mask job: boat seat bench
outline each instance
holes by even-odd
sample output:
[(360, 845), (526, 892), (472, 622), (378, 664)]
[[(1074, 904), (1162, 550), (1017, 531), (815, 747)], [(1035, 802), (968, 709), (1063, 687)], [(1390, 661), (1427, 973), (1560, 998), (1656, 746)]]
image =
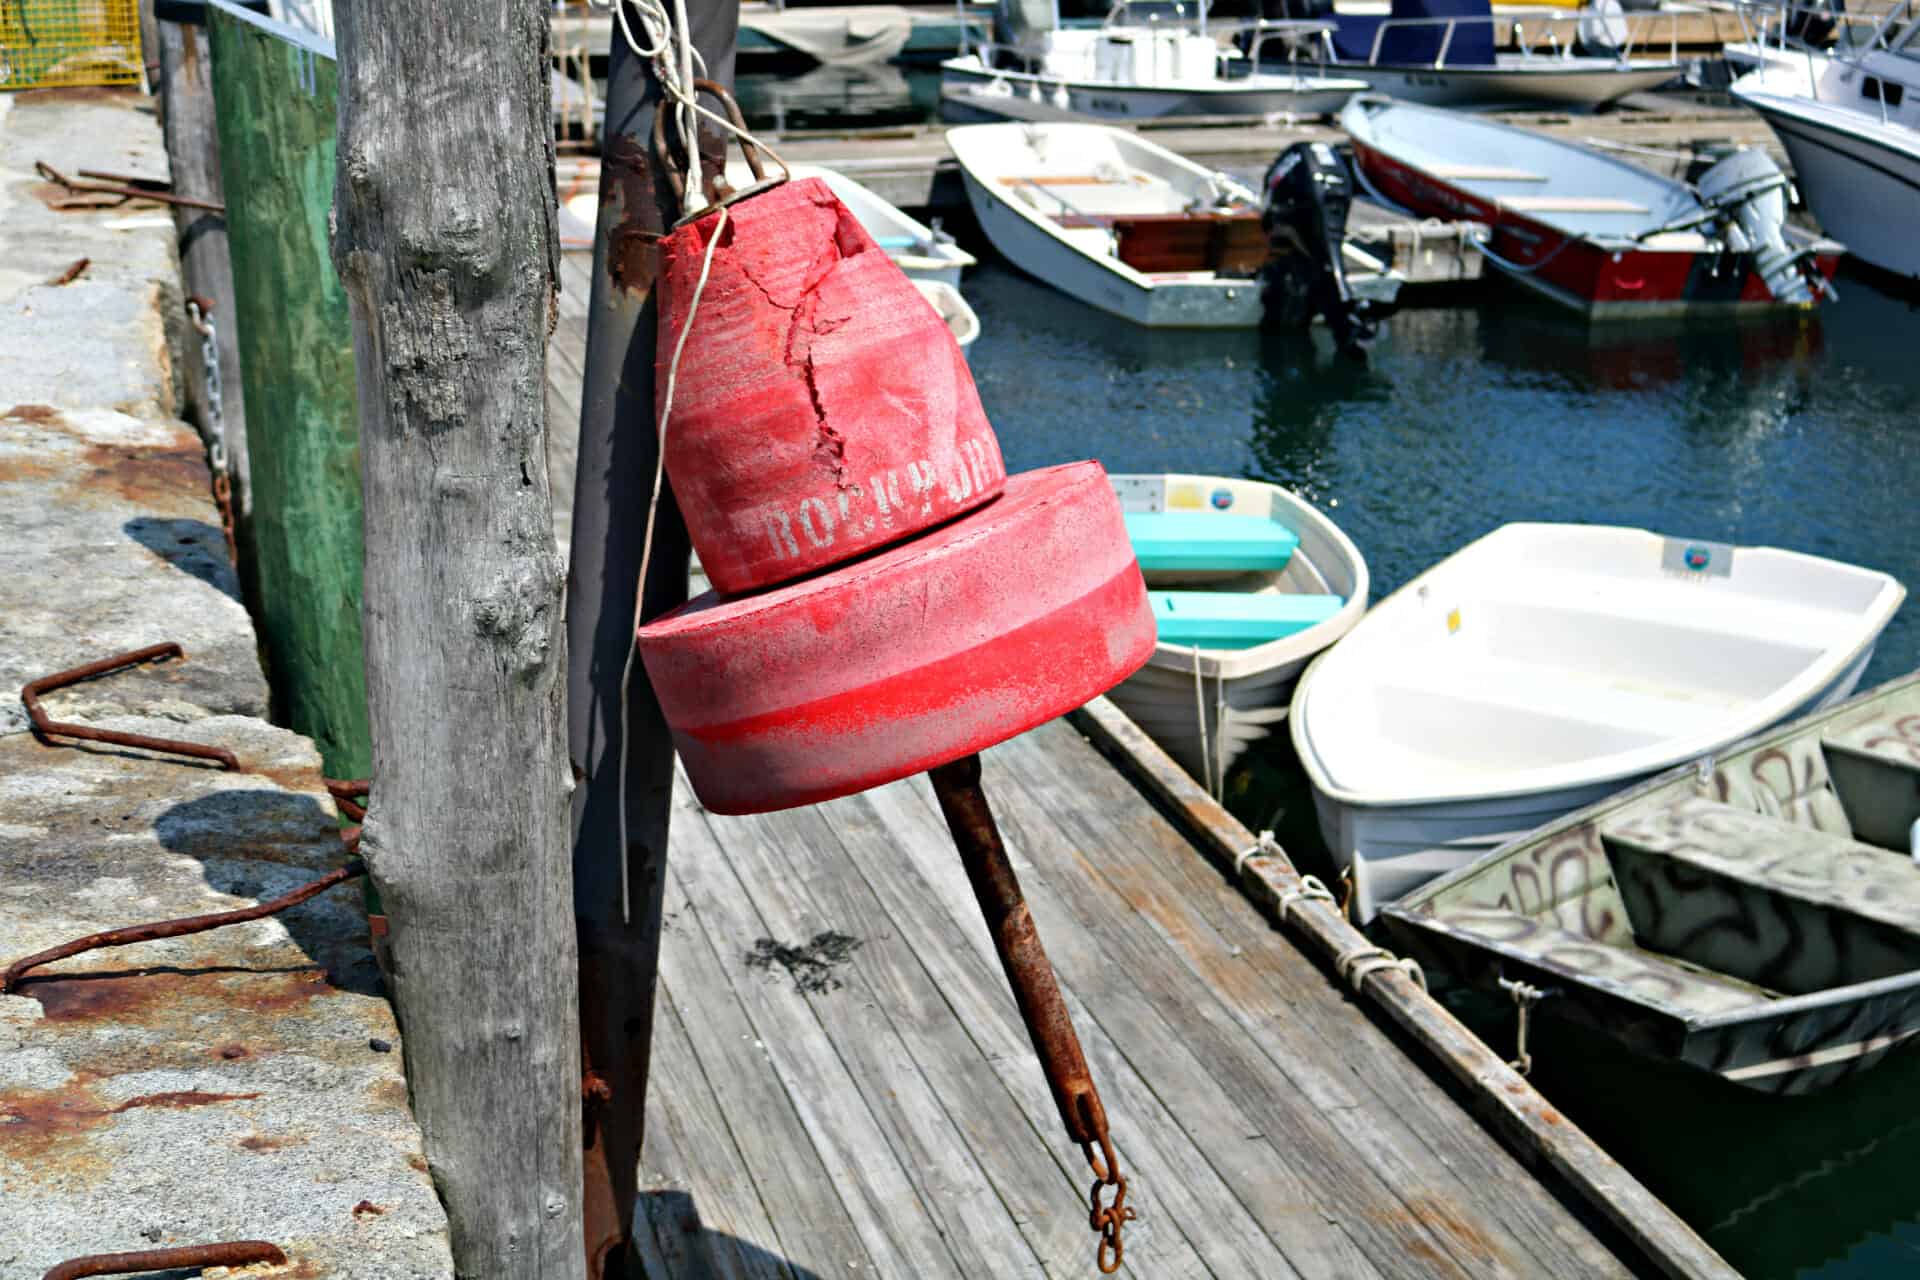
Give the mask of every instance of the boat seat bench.
[(1776, 990), (1798, 995), (1920, 969), (1920, 867), (1907, 856), (1698, 796), (1627, 808), (1603, 825), (1600, 833), (1637, 941), (1645, 947)]
[(1822, 736), (1820, 743), (1831, 786), (1846, 814), (1856, 840), (1903, 853), (1909, 849), (1913, 824), (1920, 816), (1920, 759), (1914, 758), (1920, 744), (1909, 739), (1898, 724), (1874, 718)]
[(1337, 615), (1346, 602), (1338, 595), (1267, 592), (1263, 593), (1149, 590), (1160, 642), (1218, 649), (1245, 649), (1300, 633)]
[(1434, 177), (1450, 181), (1486, 181), (1544, 183), (1548, 181), (1547, 175), (1505, 166), (1461, 164), (1425, 164), (1424, 168)]
[(1143, 570), (1279, 571), (1288, 565), (1300, 542), (1296, 533), (1271, 519), (1259, 516), (1225, 515), (1196, 511), (1128, 512), (1124, 517), (1128, 536)]
[[(1476, 906), (1441, 908), (1434, 919), (1519, 962), (1586, 981), (1603, 988), (1619, 987), (1628, 998), (1656, 1003), (1681, 1018), (1703, 1018), (1745, 1009), (1779, 998), (1777, 992), (1628, 943), (1601, 940), (1560, 925), (1552, 912), (1529, 915), (1513, 910)], [(1579, 902), (1567, 904), (1565, 909), (1578, 913)]]
[(1581, 213), (1646, 215), (1651, 211), (1647, 206), (1615, 197), (1595, 196), (1563, 196), (1545, 195), (1537, 196), (1503, 195), (1495, 198), (1502, 207), (1521, 213)]

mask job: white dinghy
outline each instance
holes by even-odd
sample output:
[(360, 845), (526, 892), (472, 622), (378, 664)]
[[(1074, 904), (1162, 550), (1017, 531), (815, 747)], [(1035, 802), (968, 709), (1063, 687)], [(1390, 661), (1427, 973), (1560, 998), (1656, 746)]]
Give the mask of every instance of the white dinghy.
[(1160, 634), (1150, 662), (1107, 696), (1217, 797), (1227, 769), (1241, 753), (1283, 723), (1293, 685), (1309, 660), (1354, 628), (1368, 604), (1369, 571), (1357, 547), (1329, 518), (1300, 497), (1274, 484), (1212, 475), (1111, 475), (1148, 588)]
[(1314, 791), (1321, 830), (1338, 866), (1351, 869), (1359, 918), (1518, 835), (1678, 763), (1710, 755), (1743, 737), (1841, 700), (1856, 686), (1879, 635), (1906, 595), (1903, 586), (1883, 573), (1788, 551), (1669, 538), (1637, 529), (1516, 523), (1496, 530), (1421, 575), (1374, 610), (1301, 680), (1292, 707), (1292, 737)]
[[(1258, 326), (1264, 312), (1259, 272), (1270, 253), (1257, 193), (1227, 175), (1204, 168), (1125, 129), (1095, 124), (1007, 124), (953, 127), (945, 136), (960, 165), (972, 210), (992, 245), (1014, 265), (1080, 301), (1143, 326), (1178, 328), (1244, 328)], [(1349, 284), (1356, 295), (1390, 302), (1403, 279), (1351, 244), (1343, 244)]]

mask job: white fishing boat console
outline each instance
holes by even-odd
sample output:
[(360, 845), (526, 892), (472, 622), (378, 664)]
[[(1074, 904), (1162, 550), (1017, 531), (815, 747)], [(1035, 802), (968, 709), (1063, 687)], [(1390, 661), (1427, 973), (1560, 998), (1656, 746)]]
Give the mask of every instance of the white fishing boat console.
[(1869, 20), (1859, 15), (1834, 15), (1848, 24), (1832, 50), (1778, 58), (1733, 84), (1734, 97), (1762, 114), (1791, 157), (1799, 187), (1824, 230), (1845, 242), (1851, 253), (1874, 266), (1911, 278), (1920, 278), (1920, 241), (1912, 232), (1920, 211), (1920, 0), (1902, 0)]

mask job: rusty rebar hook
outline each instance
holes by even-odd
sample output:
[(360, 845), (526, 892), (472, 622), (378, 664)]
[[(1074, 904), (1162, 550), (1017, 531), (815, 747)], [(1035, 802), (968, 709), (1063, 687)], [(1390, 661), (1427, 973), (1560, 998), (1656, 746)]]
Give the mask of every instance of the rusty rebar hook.
[[(1123, 1259), (1122, 1225), (1137, 1215), (1126, 1201), (1127, 1182), (1110, 1138), (1106, 1114), (1067, 1009), (981, 785), (981, 760), (976, 753), (929, 771), (929, 777), (989, 929), (1068, 1137), (1081, 1146), (1095, 1177), (1090, 1195), (1090, 1227), (1101, 1235), (1096, 1260), (1102, 1273), (1116, 1272)], [(1102, 1190), (1115, 1188), (1113, 1203), (1101, 1205)]]
[(231, 772), (242, 769), (238, 759), (230, 750), (194, 743), (52, 720), (40, 702), (40, 695), (116, 670), (163, 658), (185, 659), (184, 649), (176, 642), (164, 642), (45, 676), (26, 684), (19, 694), (34, 727), (44, 743), (54, 736), (134, 747), (215, 761)]
[(44, 1273), (43, 1280), (81, 1280), (85, 1277), (123, 1275), (176, 1269), (185, 1267), (244, 1266), (261, 1263), (283, 1264), (288, 1260), (280, 1248), (266, 1241), (237, 1241), (86, 1256), (60, 1263)]

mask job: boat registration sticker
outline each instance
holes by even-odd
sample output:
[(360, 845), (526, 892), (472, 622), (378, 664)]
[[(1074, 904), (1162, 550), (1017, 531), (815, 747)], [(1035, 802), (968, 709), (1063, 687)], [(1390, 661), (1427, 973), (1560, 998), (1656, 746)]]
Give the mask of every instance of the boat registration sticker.
[(1447, 613), (1447, 626), (1449, 635), (1457, 633), (1461, 625), (1461, 610), (1457, 607)]
[(1234, 502), (1234, 493), (1229, 489), (1222, 487), (1214, 490), (1210, 496), (1211, 505), (1217, 510), (1226, 510), (1231, 508)]
[(1662, 540), (1662, 571), (1676, 576), (1694, 578), (1717, 577), (1724, 578), (1730, 576), (1736, 548), (1727, 544), (1707, 541), (1667, 538)]

